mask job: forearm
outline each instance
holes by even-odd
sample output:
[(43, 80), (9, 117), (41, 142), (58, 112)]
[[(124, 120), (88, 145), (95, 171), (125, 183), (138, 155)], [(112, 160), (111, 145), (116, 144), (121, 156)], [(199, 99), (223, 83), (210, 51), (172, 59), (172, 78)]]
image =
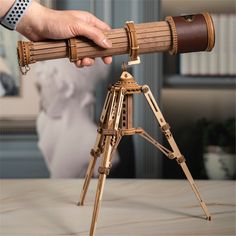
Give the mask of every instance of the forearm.
[(11, 7), (14, 3), (15, 0), (0, 0), (0, 19), (4, 17), (7, 13)]
[[(30, 1), (0, 0), (0, 16), (2, 18), (1, 24), (9, 29), (14, 29), (32, 41), (38, 41), (46, 39), (66, 39), (79, 36), (84, 36), (95, 42), (99, 46), (106, 48), (112, 48), (112, 43), (107, 38), (104, 32), (109, 31), (110, 27), (104, 22), (100, 20), (89, 12), (81, 11), (60, 11), (47, 8), (41, 5), (34, 0)], [(91, 58), (86, 58), (78, 61), (77, 66), (84, 65), (90, 65), (95, 61)], [(104, 58), (104, 62), (108, 64), (111, 63), (111, 57)], [(24, 4), (24, 12), (19, 4)], [(20, 15), (15, 16), (19, 10)]]
[(2, 25), (9, 29), (14, 29), (23, 35), (32, 40), (40, 40), (44, 38), (38, 36), (43, 34), (43, 28), (48, 23), (44, 22), (49, 18), (45, 16), (51, 10), (44, 7), (35, 1), (33, 0), (29, 2), (25, 2), (20, 0), (19, 1), (15, 0), (0, 0), (0, 17)]

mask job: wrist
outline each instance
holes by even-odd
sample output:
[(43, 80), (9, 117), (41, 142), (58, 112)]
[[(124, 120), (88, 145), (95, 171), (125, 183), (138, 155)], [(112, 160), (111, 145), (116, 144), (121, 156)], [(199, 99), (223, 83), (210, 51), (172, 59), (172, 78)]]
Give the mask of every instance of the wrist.
[(45, 23), (46, 25), (47, 13), (48, 9), (38, 3), (34, 1), (33, 0), (27, 11), (21, 19), (17, 25), (16, 30), (17, 31), (29, 39), (32, 40), (36, 41), (42, 39), (39, 35), (41, 35), (41, 33), (43, 30)]
[(10, 2), (4, 1), (2, 0), (3, 11), (2, 9), (1, 14), (3, 16), (0, 21), (0, 24), (6, 28), (10, 30), (15, 30), (17, 25), (20, 21), (21, 19), (27, 11), (32, 1), (33, 0), (16, 0), (12, 2), (12, 0), (8, 1)]

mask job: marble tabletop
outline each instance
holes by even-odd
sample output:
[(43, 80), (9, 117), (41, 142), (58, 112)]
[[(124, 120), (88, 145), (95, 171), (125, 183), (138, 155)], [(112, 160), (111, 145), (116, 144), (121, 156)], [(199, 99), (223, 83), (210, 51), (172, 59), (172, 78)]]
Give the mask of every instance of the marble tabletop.
[[(96, 232), (96, 236), (200, 236), (213, 236), (236, 235), (236, 203), (235, 192), (236, 186), (235, 181), (196, 181), (202, 196), (205, 201), (212, 216), (212, 221), (205, 221), (204, 215), (190, 186), (186, 180), (153, 180), (131, 179), (107, 179), (104, 192), (102, 206), (99, 215)], [(16, 180), (0, 180), (0, 236), (82, 236), (89, 235), (89, 231), (96, 189), (96, 180), (92, 180), (84, 206), (76, 206), (83, 184), (83, 179), (34, 179)]]

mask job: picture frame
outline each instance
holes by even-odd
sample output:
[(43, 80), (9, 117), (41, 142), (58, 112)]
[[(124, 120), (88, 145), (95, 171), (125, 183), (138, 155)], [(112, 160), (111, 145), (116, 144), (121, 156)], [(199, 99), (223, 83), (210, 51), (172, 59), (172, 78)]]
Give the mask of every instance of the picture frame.
[[(12, 121), (29, 120), (35, 120), (40, 110), (40, 98), (37, 89), (36, 82), (35, 84), (37, 74), (35, 68), (36, 70), (38, 64), (32, 65), (31, 69), (26, 75), (22, 75), (20, 71), (18, 66), (17, 55), (17, 40), (27, 40), (18, 33), (10, 31), (2, 27), (0, 29), (4, 34), (4, 42), (8, 42), (3, 45), (4, 47), (4, 52), (8, 51), (8, 55), (7, 57), (8, 61), (7, 63), (10, 68), (12, 76), (18, 88), (18, 94), (15, 96), (6, 96), (0, 97), (0, 122), (4, 120)], [(42, 0), (37, 2), (39, 2), (47, 7), (53, 8), (54, 4), (54, 0)]]
[[(16, 50), (17, 45), (17, 41), (23, 39), (18, 33), (9, 31), (5, 29), (2, 31), (2, 27), (0, 32), (4, 32), (4, 41), (5, 43), (2, 48), (2, 56), (5, 51), (9, 51), (5, 57), (0, 58), (2, 66), (0, 62), (0, 68), (5, 71), (4, 77), (7, 72), (9, 72), (6, 78), (2, 78), (13, 83), (14, 81), (17, 92), (13, 95), (0, 96), (0, 119), (8, 119), (29, 118), (36, 117), (38, 113), (39, 109), (39, 99), (37, 90), (35, 85), (34, 80), (35, 75), (34, 70), (25, 76), (22, 75), (19, 69), (18, 64)], [(2, 95), (5, 92), (2, 87)]]
[(18, 96), (20, 93), (20, 81), (19, 76), (20, 76), (17, 59), (16, 54), (16, 48), (12, 46), (15, 45), (17, 41), (19, 38), (19, 34), (16, 32), (12, 32), (3, 27), (0, 27), (0, 97), (2, 98), (6, 96)]

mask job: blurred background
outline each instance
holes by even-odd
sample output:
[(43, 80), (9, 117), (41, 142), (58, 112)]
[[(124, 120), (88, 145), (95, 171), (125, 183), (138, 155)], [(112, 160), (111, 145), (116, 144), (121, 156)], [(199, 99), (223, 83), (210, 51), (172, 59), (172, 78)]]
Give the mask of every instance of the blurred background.
[[(136, 23), (165, 20), (165, 16), (207, 12), (212, 13), (216, 31), (216, 45), (211, 53), (197, 53), (171, 56), (167, 53), (141, 55), (141, 64), (133, 67), (131, 71), (139, 84), (148, 84), (152, 91), (162, 111), (166, 121), (170, 124), (172, 133), (182, 153), (186, 157), (189, 168), (194, 178), (199, 179), (235, 179), (236, 160), (235, 151), (235, 87), (236, 49), (235, 44), (236, 38), (236, 8), (234, 0), (141, 0), (105, 0), (49, 1), (45, 0), (40, 2), (49, 7), (56, 9), (76, 9), (89, 11), (109, 24), (113, 28), (122, 28), (127, 20), (132, 20)], [(4, 28), (0, 30), (0, 49), (1, 63), (7, 66), (1, 66), (0, 129), (0, 178), (7, 178), (82, 177), (81, 172), (76, 175), (68, 175), (52, 174), (56, 167), (48, 168), (49, 164), (42, 149), (46, 146), (65, 145), (68, 149), (66, 155), (76, 156), (85, 160), (82, 167), (86, 169), (86, 164), (89, 159), (89, 152), (92, 147), (88, 142), (83, 143), (78, 134), (87, 135), (88, 131), (80, 128), (88, 121), (87, 116), (78, 116), (78, 121), (72, 118), (72, 130), (77, 134), (59, 144), (52, 138), (49, 143), (43, 136), (39, 137), (41, 116), (43, 112), (43, 102), (47, 93), (45, 91), (48, 85), (42, 84), (42, 80), (49, 81), (53, 74), (53, 81), (57, 81), (57, 76), (70, 70), (67, 63), (60, 63), (59, 70), (55, 61), (54, 65), (55, 71), (48, 71), (51, 64), (46, 62), (42, 65), (32, 65), (30, 73), (26, 76), (22, 76), (16, 66), (16, 58), (8, 51), (6, 43), (11, 39), (11, 44), (16, 46), (16, 41), (22, 38), (16, 34), (12, 37)], [(110, 177), (119, 178), (184, 178), (182, 171), (176, 162), (165, 157), (157, 150), (144, 140), (138, 137), (124, 138), (118, 148), (117, 163), (111, 171)], [(127, 60), (127, 56), (115, 56), (111, 66), (106, 68), (105, 79), (95, 79), (97, 73), (84, 72), (88, 81), (90, 76), (94, 78), (89, 88), (84, 81), (78, 91), (84, 97), (81, 92), (88, 88), (89, 104), (89, 117), (91, 121), (88, 127), (93, 129), (96, 137), (96, 124), (99, 118), (108, 85), (119, 78), (121, 71), (121, 62)], [(135, 101), (134, 109), (135, 119), (135, 124), (142, 127), (154, 137), (168, 147), (167, 143), (160, 132), (159, 127), (152, 113), (141, 95)], [(55, 136), (67, 136), (67, 126), (61, 126), (58, 122), (60, 118), (51, 117), (48, 127), (55, 127), (50, 133), (54, 132)], [(51, 83), (54, 92), (62, 94), (59, 83), (57, 91)], [(10, 86), (15, 93), (7, 94), (6, 89)], [(8, 81), (13, 81), (11, 85), (4, 84), (7, 74)], [(73, 102), (77, 101), (79, 108), (81, 101), (78, 96)], [(68, 99), (65, 107), (69, 107), (70, 99)]]

